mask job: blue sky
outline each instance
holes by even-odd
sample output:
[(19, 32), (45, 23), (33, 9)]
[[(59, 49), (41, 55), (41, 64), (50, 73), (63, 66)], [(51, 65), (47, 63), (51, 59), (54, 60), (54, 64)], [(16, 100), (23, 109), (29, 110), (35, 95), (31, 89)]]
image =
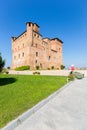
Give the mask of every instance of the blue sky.
[(40, 27), (40, 33), (42, 34), (43, 38), (46, 37), (52, 38), (57, 37), (63, 41), (63, 64), (67, 67), (71, 66), (73, 64), (77, 67), (87, 67), (87, 1), (85, 0), (37, 0), (0, 0), (0, 51), (3, 57), (6, 61), (6, 66), (11, 66), (12, 53), (11, 52), (11, 37), (13, 36), (17, 36), (19, 35), (26, 30), (26, 22), (30, 22), (29, 21), (37, 23)]

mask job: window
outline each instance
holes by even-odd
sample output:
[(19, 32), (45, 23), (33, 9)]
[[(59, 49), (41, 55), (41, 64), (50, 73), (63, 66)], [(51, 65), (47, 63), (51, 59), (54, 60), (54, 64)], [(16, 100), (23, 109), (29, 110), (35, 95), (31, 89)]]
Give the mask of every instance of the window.
[(24, 57), (24, 51), (22, 54), (22, 57)]
[(20, 58), (20, 54), (19, 53), (18, 58)]
[(16, 59), (16, 56), (14, 56), (14, 59)]
[(50, 55), (48, 59), (49, 61), (50, 59)]
[(18, 45), (18, 49), (19, 51), (19, 47)]
[(23, 47), (24, 49), (24, 45), (23, 43)]
[(37, 59), (35, 62), (37, 63)]
[(42, 64), (40, 62), (40, 68), (42, 68)]
[(36, 37), (39, 38), (39, 35)]
[(33, 43), (30, 45), (33, 46)]
[(59, 48), (59, 53), (61, 50), (61, 48)]
[(38, 56), (38, 52), (36, 52), (36, 56)]
[(36, 47), (37, 49), (37, 45), (36, 43)]
[(35, 32), (34, 35), (35, 36), (36, 36)]

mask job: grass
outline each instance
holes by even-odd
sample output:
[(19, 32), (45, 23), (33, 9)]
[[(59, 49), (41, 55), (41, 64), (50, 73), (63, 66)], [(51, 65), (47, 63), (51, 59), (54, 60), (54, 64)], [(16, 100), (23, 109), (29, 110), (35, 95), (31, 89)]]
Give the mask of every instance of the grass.
[(66, 84), (66, 77), (50, 76), (45, 76), (37, 75), (39, 76), (33, 75), (4, 75), (0, 74), (0, 128), (4, 127), (6, 124), (17, 117), (30, 108), (32, 108), (32, 107), (43, 99), (47, 97), (52, 93), (60, 88), (64, 85)]

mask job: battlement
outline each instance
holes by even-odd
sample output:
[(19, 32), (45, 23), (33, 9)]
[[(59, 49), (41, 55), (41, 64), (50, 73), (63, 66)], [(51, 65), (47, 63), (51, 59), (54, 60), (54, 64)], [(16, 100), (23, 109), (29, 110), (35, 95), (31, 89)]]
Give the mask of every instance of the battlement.
[(26, 24), (27, 28), (28, 29), (26, 30), (31, 29), (36, 32), (39, 33), (39, 27), (36, 23), (28, 22)]

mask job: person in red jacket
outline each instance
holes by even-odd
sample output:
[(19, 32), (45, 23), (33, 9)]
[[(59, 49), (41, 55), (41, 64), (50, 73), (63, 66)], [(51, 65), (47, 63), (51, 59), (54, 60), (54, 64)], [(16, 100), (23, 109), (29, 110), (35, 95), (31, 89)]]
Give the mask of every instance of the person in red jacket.
[(71, 65), (71, 71), (74, 71), (75, 69), (74, 65)]

